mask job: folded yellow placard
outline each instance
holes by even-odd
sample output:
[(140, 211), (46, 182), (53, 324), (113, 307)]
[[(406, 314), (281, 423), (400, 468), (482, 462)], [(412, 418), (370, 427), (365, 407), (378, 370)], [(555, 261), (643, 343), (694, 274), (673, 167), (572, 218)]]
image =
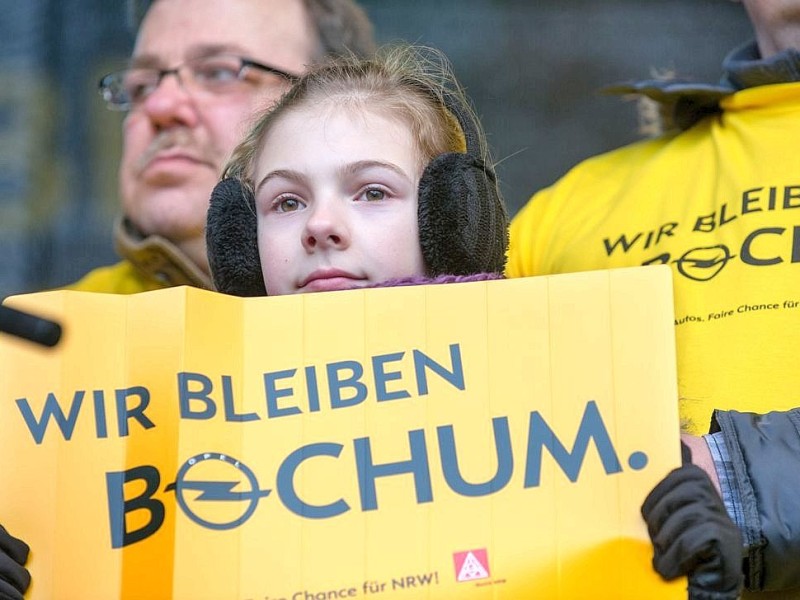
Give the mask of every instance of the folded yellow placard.
[(8, 304), (59, 320), (65, 329), (61, 344), (50, 350), (0, 335), (0, 522), (32, 545), (30, 599), (177, 599), (252, 600), (568, 598), (685, 598), (685, 581), (665, 585), (649, 566), (652, 552), (638, 507), (651, 487), (680, 461), (671, 281), (668, 267), (649, 267), (501, 281), (347, 291), (286, 297), (241, 299), (187, 287), (126, 296), (60, 291), (14, 297)]

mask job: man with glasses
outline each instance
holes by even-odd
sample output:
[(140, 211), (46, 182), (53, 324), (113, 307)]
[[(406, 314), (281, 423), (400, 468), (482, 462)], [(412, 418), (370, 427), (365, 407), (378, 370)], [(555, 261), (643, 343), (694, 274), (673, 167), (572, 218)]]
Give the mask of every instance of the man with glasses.
[(149, 6), (142, 21), (129, 67), (106, 76), (100, 82), (100, 90), (110, 109), (126, 111), (119, 181), (123, 217), (115, 224), (115, 245), (123, 260), (115, 265), (94, 270), (70, 287), (74, 289), (114, 293), (132, 293), (177, 285), (211, 287), (203, 235), (209, 195), (231, 150), (243, 134), (252, 115), (273, 103), (308, 65), (347, 51), (363, 55), (375, 50), (371, 24), (362, 9), (351, 0), (157, 0)]

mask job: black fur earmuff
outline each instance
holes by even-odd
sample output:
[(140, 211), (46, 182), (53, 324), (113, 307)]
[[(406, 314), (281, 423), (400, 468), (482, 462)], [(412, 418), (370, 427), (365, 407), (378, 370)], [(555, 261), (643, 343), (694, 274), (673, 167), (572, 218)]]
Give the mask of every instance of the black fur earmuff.
[[(428, 275), (468, 275), (480, 273), (502, 273), (505, 265), (508, 240), (507, 224), (508, 219), (493, 169), (485, 163), (478, 141), (478, 133), (467, 109), (457, 97), (446, 92), (444, 98), (446, 107), (460, 124), (466, 141), (466, 153), (445, 153), (434, 158), (425, 169), (420, 180), (418, 194), (418, 216), (420, 244)], [(250, 189), (237, 179), (229, 178), (218, 182), (211, 195), (206, 232), (208, 258), (214, 284), (220, 292), (241, 296), (266, 296), (257, 246), (257, 222), (254, 198)]]
[(430, 277), (445, 274), (466, 275), (481, 273), (503, 273), (508, 243), (508, 220), (493, 168), (486, 164), (481, 152), (478, 133), (461, 99), (445, 91), (444, 98), (446, 108), (457, 120), (465, 137), (466, 153), (445, 153), (434, 158), (424, 170), (419, 183), (418, 200), (419, 236), (424, 260)]
[(262, 274), (257, 239), (257, 220), (254, 196), (250, 187), (245, 185), (239, 179), (227, 178), (220, 181), (212, 191), (208, 212), (206, 230), (207, 252), (212, 279), (217, 290), (224, 293), (245, 297), (266, 295), (266, 290)]

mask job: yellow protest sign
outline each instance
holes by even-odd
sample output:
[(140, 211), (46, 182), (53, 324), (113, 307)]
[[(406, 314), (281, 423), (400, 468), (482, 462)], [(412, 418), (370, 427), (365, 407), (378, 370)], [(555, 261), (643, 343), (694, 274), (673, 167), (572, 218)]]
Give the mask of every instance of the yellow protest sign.
[(55, 349), (41, 349), (25, 341), (0, 336), (0, 457), (0, 521), (32, 546), (30, 599), (189, 599), (242, 600), (602, 598), (685, 598), (685, 581), (665, 585), (650, 567), (652, 550), (638, 509), (645, 495), (680, 460), (670, 269), (651, 267), (513, 280), (349, 291), (286, 297), (242, 299), (186, 287), (126, 296), (60, 291), (14, 297), (8, 304), (62, 321), (64, 337)]

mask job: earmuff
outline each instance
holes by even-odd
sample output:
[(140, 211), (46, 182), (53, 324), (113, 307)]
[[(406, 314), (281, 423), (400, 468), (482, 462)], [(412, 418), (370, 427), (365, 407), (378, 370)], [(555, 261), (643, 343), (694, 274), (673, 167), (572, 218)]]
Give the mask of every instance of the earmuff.
[(479, 273), (502, 273), (505, 266), (508, 241), (508, 218), (499, 190), (495, 172), (482, 155), (476, 126), (462, 100), (446, 90), (443, 97), (445, 106), (458, 122), (465, 138), (466, 153), (450, 152), (434, 157), (424, 170), (419, 183), (418, 200), (419, 234), (423, 257), (430, 276), (449, 275), (469, 275)]
[[(427, 165), (420, 179), (418, 194), (418, 216), (420, 244), (428, 275), (468, 275), (480, 273), (503, 273), (508, 243), (508, 219), (493, 169), (481, 155), (478, 132), (467, 108), (458, 97), (446, 91), (443, 99), (446, 107), (459, 123), (466, 141), (466, 153), (447, 153), (437, 156)], [(206, 233), (207, 249), (212, 278), (218, 291), (239, 296), (264, 296), (266, 292), (261, 270), (257, 241), (257, 221), (254, 197), (251, 190), (236, 178), (226, 178), (217, 184), (211, 194)]]
[(235, 178), (227, 178), (220, 181), (214, 188), (211, 195), (207, 218), (206, 231), (207, 252), (213, 283), (218, 291), (229, 294), (246, 297), (267, 295), (261, 269), (257, 238), (257, 220), (254, 196), (251, 188)]

